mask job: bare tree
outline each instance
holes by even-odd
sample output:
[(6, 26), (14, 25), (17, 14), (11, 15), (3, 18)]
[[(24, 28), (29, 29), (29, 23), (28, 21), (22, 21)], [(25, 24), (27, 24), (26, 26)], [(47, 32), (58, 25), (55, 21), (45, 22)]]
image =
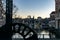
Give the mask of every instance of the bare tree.
[[(2, 0), (2, 6), (3, 10), (2, 11), (4, 10), (4, 12), (3, 16), (5, 17), (6, 7), (6, 0)], [(15, 15), (17, 14), (15, 14), (18, 10), (17, 6), (14, 4), (13, 5), (13, 15), (11, 16)]]

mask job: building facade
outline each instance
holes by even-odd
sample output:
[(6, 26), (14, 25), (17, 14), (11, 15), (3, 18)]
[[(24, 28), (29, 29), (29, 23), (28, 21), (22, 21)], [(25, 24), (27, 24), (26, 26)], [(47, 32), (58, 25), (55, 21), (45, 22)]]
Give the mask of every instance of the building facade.
[(59, 29), (60, 27), (60, 0), (55, 0), (55, 11), (56, 9), (55, 15), (56, 27), (57, 28)]

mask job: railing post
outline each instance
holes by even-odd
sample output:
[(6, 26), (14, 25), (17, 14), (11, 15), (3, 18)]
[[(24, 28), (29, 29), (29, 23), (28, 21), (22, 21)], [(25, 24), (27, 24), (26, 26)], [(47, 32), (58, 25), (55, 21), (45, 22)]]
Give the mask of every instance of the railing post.
[(13, 0), (6, 0), (6, 24), (11, 24), (12, 22), (12, 17), (13, 5)]
[(13, 5), (13, 0), (6, 0), (6, 30), (9, 35), (8, 35), (11, 39), (12, 33), (12, 17)]

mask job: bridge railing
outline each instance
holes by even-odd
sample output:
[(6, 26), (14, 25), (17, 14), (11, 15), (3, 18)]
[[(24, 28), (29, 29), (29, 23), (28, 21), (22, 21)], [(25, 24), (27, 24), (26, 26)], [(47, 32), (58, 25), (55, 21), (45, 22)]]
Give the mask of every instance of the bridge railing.
[[(44, 38), (46, 39), (40, 39), (39, 37), (39, 40), (60, 40), (60, 39), (50, 39)], [(14, 38), (16, 39), (11, 39), (14, 40), (24, 40), (20, 38)]]
[[(50, 34), (38, 34), (38, 39), (41, 40), (60, 40), (52, 37), (51, 39), (49, 35)], [(23, 40), (23, 38), (12, 38), (12, 40)], [(32, 35), (31, 33), (29, 36)]]

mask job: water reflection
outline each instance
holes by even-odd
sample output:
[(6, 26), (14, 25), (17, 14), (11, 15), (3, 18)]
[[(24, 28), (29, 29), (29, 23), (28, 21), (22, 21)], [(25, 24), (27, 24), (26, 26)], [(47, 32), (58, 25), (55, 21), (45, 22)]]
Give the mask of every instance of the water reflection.
[(49, 34), (49, 32), (44, 30), (39, 34)]
[(38, 38), (51, 38), (49, 36), (49, 32), (44, 30), (38, 34)]
[(15, 33), (12, 37), (13, 38), (23, 38), (19, 33)]
[[(49, 32), (47, 31), (43, 31), (39, 33), (38, 34), (38, 38), (51, 38), (49, 36)], [(19, 33), (15, 33), (12, 37), (13, 38), (23, 38)]]

